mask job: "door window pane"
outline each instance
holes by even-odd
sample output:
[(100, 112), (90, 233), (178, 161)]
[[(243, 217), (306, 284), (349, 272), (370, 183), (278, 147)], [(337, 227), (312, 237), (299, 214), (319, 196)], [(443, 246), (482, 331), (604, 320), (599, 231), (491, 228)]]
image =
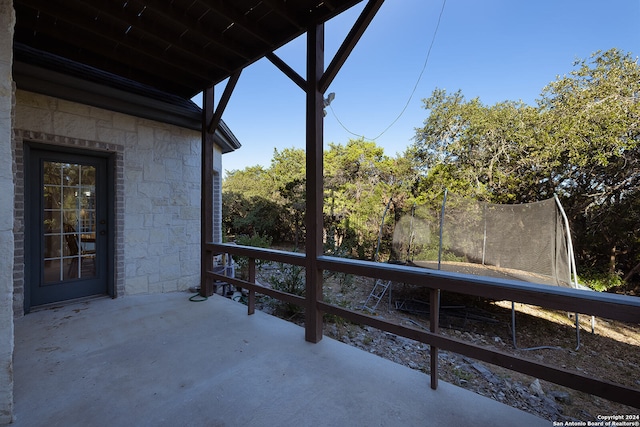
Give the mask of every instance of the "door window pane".
[(95, 184), (96, 170), (94, 166), (68, 163), (50, 162), (44, 161), (43, 216), (44, 223), (43, 232), (44, 248), (43, 255), (44, 283), (53, 283), (67, 280), (92, 277), (96, 276), (95, 260), (96, 252), (96, 227)]
[(50, 233), (60, 234), (62, 231), (62, 220), (61, 222), (62, 211), (58, 210), (45, 210), (44, 215), (44, 230), (45, 234), (52, 234)]
[(44, 187), (44, 209), (58, 209), (62, 206), (61, 199), (61, 187), (57, 186), (45, 184)]
[(63, 251), (60, 233), (56, 235), (45, 235), (44, 242), (44, 255), (45, 259), (49, 259), (56, 258), (62, 256)]
[(59, 185), (61, 181), (62, 165), (61, 163), (53, 162), (45, 162), (44, 167), (43, 181), (45, 185), (50, 184)]

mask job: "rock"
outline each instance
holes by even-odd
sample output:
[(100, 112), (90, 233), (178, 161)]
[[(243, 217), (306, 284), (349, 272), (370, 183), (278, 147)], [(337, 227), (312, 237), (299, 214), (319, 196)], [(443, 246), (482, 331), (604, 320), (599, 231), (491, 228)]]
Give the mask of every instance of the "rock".
[(403, 337), (399, 336), (395, 339), (398, 341), (403, 345), (404, 348), (408, 347), (410, 348), (414, 343), (414, 341), (410, 339)]
[(594, 417), (593, 415), (586, 411), (581, 409), (575, 415), (578, 417), (577, 420), (582, 420), (593, 419)]
[(562, 413), (561, 409), (556, 402), (556, 401), (545, 396), (546, 397), (542, 397), (542, 401), (541, 404), (544, 411), (545, 412), (552, 415)]
[(532, 393), (539, 397), (543, 397), (545, 395), (543, 390), (538, 379), (535, 379), (531, 384), (529, 387)]
[(551, 397), (557, 401), (562, 403), (571, 404), (571, 398), (569, 394), (569, 393), (563, 391), (555, 390), (551, 390), (547, 392), (547, 395)]
[(471, 366), (475, 369), (488, 381), (495, 385), (499, 384), (501, 382), (499, 378), (494, 375), (491, 371), (484, 366), (479, 363), (473, 363)]
[(515, 390), (519, 396), (524, 397), (525, 397), (529, 394), (527, 390), (522, 386), (519, 384), (518, 383), (515, 387)]
[(329, 335), (333, 337), (337, 337), (338, 335), (338, 330), (336, 325), (335, 324), (331, 324), (329, 328)]

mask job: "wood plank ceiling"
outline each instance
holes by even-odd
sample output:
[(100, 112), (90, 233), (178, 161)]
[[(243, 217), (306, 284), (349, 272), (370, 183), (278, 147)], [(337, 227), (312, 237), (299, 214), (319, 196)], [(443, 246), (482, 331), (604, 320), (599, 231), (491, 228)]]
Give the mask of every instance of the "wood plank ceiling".
[(53, 54), (154, 88), (187, 99), (214, 85), (306, 32), (308, 26), (327, 21), (362, 0), (81, 0), (15, 0), (14, 5), (17, 17), (14, 42), (17, 52), (21, 46)]

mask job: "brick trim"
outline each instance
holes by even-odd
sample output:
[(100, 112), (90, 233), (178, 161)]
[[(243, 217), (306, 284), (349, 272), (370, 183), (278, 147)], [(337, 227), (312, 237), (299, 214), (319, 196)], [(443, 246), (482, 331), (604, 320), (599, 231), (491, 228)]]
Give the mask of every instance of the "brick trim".
[(14, 293), (13, 305), (14, 311), (14, 317), (20, 317), (24, 315), (25, 267), (24, 240), (25, 214), (24, 208), (25, 198), (24, 173), (24, 146), (25, 142), (31, 142), (59, 147), (74, 148), (79, 148), (90, 151), (113, 153), (115, 170), (113, 187), (115, 191), (114, 198), (114, 268), (114, 297), (124, 296), (125, 288), (124, 230), (124, 147), (117, 144), (100, 142), (73, 138), (26, 130), (14, 129), (12, 137), (12, 148), (14, 163), (14, 269), (13, 273)]

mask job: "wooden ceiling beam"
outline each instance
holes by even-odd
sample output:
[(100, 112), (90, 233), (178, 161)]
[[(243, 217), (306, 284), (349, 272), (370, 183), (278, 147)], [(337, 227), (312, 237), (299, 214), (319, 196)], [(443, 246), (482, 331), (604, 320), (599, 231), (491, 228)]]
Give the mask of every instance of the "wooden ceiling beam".
[[(172, 51), (195, 62), (203, 62), (207, 64), (207, 68), (219, 68), (228, 73), (232, 70), (232, 66), (220, 60), (212, 60), (213, 56), (208, 54), (204, 48), (198, 49), (194, 43), (185, 43), (181, 36), (185, 30), (178, 20), (171, 19), (171, 28), (167, 25), (163, 26), (159, 25), (156, 20), (147, 18), (148, 15), (154, 14), (154, 10), (131, 2), (127, 2), (127, 7), (121, 7), (107, 0), (76, 0), (84, 3), (86, 7), (103, 16), (107, 15), (112, 19), (130, 27), (134, 31), (143, 34), (145, 38), (156, 40), (170, 48), (166, 49)], [(140, 8), (140, 12), (136, 12), (136, 5)]]
[[(111, 61), (147, 71), (153, 74), (157, 73), (158, 69), (163, 69), (165, 73), (174, 73), (183, 79), (188, 78), (204, 81), (211, 81), (211, 76), (201, 71), (205, 68), (201, 64), (184, 60), (179, 61), (174, 57), (167, 55), (163, 49), (151, 44), (144, 44), (127, 35), (126, 27), (115, 29), (113, 23), (102, 19), (89, 20), (86, 16), (76, 11), (64, 11), (55, 1), (47, 0), (30, 0), (28, 1), (38, 12), (38, 17), (29, 22), (22, 17), (21, 25), (32, 26), (34, 30), (55, 39), (64, 41), (70, 45), (79, 47), (90, 52), (98, 53)], [(83, 62), (81, 57), (73, 59)], [(108, 70), (109, 64), (103, 69)]]
[(165, 0), (146, 0), (143, 2), (153, 9), (153, 13), (157, 13), (167, 19), (174, 19), (177, 25), (182, 25), (185, 30), (187, 30), (206, 41), (205, 48), (207, 44), (214, 44), (216, 47), (234, 55), (245, 61), (251, 59), (253, 54), (249, 52), (246, 46), (240, 44), (236, 41), (223, 36), (221, 32), (217, 32), (211, 29), (211, 26), (205, 25), (197, 19), (192, 18), (184, 11), (179, 9), (172, 3)]
[[(309, 25), (320, 24), (362, 0), (93, 0), (13, 0), (16, 13), (15, 42), (37, 49), (187, 98), (212, 85), (217, 84), (305, 32)], [(284, 66), (276, 56), (270, 59), (299, 86), (303, 85), (304, 79)]]
[(299, 23), (301, 22), (300, 17), (293, 13), (282, 0), (263, 0), (264, 3), (289, 22), (293, 26), (297, 28), (301, 31), (305, 30), (307, 26), (303, 26)]
[(256, 21), (248, 18), (249, 14), (247, 13), (241, 13), (227, 5), (230, 3), (222, 0), (196, 0), (212, 9), (217, 14), (229, 20), (231, 24), (239, 27), (259, 41), (266, 47), (274, 47), (277, 43), (270, 34), (263, 30), (261, 25)]

